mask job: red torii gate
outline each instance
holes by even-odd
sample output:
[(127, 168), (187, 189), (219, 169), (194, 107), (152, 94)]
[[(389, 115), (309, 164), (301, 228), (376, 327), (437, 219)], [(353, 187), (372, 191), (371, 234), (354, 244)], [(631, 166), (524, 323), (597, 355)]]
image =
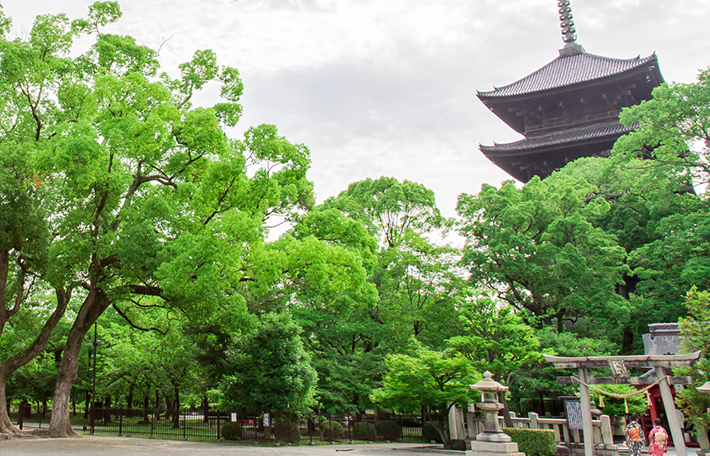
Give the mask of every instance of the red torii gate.
[[(558, 369), (578, 369), (578, 380), (571, 377), (558, 377), (558, 382), (565, 384), (579, 383), (582, 413), (585, 456), (594, 456), (592, 418), (591, 411), (589, 385), (618, 384), (628, 384), (638, 386), (647, 386), (658, 382), (676, 452), (678, 456), (687, 456), (687, 452), (682, 434), (670, 388), (670, 384), (692, 384), (692, 377), (675, 377), (670, 370), (674, 367), (689, 367), (700, 358), (701, 351), (689, 354), (667, 355), (609, 356), (577, 357), (564, 357), (544, 355), (545, 359)], [(596, 377), (588, 376), (589, 368), (611, 368), (613, 377)], [(641, 377), (629, 377), (627, 368), (643, 369), (647, 371), (653, 369), (655, 373)]]

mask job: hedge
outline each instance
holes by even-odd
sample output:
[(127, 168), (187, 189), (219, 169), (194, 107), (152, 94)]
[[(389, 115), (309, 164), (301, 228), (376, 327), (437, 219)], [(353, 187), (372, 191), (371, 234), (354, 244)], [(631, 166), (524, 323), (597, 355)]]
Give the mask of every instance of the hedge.
[(400, 439), (401, 433), (401, 428), (399, 424), (392, 420), (383, 420), (385, 421), (380, 421), (375, 424), (377, 434), (385, 440), (390, 441), (395, 441)]
[(238, 423), (228, 422), (223, 425), (222, 430), (222, 437), (227, 440), (237, 440), (242, 438), (243, 433), (243, 429), (242, 425)]
[(557, 448), (554, 430), (531, 429), (511, 428), (503, 428), (503, 432), (510, 436), (514, 442), (518, 443), (519, 451), (524, 453), (528, 456), (555, 456)]
[(367, 422), (359, 422), (354, 424), (353, 431), (353, 439), (360, 440), (376, 440), (377, 436), (377, 431), (374, 424)]

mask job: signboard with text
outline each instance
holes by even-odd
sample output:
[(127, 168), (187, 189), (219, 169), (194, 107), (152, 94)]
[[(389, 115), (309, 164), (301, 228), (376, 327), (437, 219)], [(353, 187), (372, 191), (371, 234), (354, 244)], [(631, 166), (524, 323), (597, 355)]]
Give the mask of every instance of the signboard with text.
[(582, 409), (580, 400), (565, 400), (565, 409), (568, 428), (571, 430), (582, 430), (583, 428)]

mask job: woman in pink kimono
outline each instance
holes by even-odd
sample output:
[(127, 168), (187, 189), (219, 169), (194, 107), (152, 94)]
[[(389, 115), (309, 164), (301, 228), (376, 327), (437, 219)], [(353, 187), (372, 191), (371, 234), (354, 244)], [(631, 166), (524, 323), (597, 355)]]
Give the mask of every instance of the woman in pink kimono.
[(654, 421), (654, 425), (653, 429), (649, 432), (649, 455), (656, 456), (663, 456), (668, 451), (667, 446), (667, 441), (668, 435), (665, 429), (661, 425), (661, 420), (657, 418)]

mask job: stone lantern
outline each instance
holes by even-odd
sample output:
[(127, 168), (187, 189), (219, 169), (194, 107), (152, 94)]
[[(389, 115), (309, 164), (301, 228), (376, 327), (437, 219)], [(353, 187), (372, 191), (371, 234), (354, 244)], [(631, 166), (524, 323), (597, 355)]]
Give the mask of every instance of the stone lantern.
[(476, 440), (471, 442), (471, 449), (466, 451), (467, 456), (475, 455), (478, 456), (498, 456), (507, 455), (524, 456), (524, 453), (519, 452), (517, 443), (512, 442), (511, 437), (502, 432), (499, 423), (498, 413), (504, 406), (498, 402), (498, 393), (507, 391), (508, 388), (493, 380), (491, 372), (484, 372), (484, 379), (476, 384), (471, 386), (472, 389), (481, 391), (482, 397), (482, 402), (477, 404), (478, 409), (483, 411), (485, 415), (485, 423), (484, 430), (476, 436)]

